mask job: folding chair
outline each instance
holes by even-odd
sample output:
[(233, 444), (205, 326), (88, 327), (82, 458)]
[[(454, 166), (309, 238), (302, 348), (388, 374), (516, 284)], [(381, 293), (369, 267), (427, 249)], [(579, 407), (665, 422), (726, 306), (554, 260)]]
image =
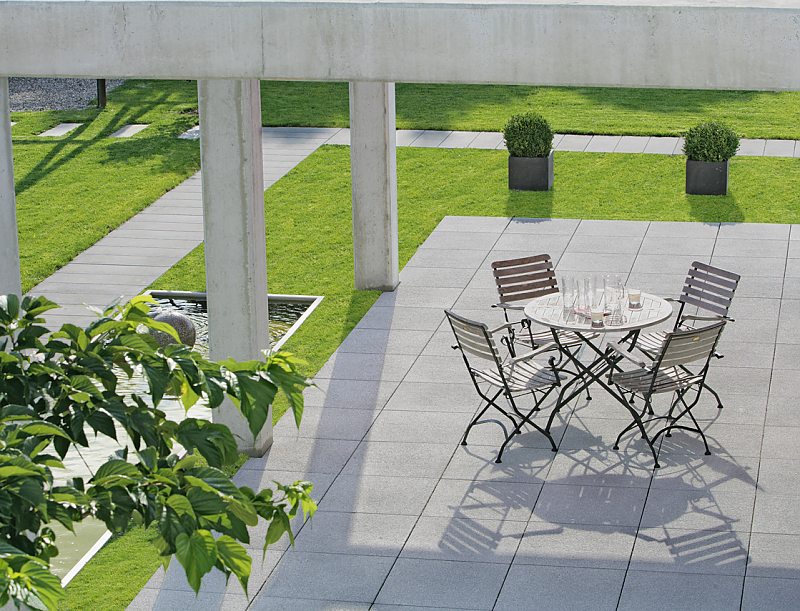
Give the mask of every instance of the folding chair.
[[(512, 322), (508, 312), (524, 310), (525, 303), (535, 298), (559, 292), (553, 263), (548, 253), (539, 255), (509, 260), (496, 261), (492, 263), (493, 272), (499, 295), (501, 301), (491, 307), (502, 308), (506, 322)], [(515, 343), (521, 343), (534, 350), (541, 346), (553, 343), (552, 330), (534, 330), (529, 320), (524, 317), (516, 322), (521, 326), (522, 333), (518, 337), (513, 326), (508, 328), (508, 335), (502, 339), (507, 345), (513, 357), (516, 353)], [(573, 347), (582, 346), (582, 340), (572, 332), (558, 330), (559, 340), (563, 347)]]
[[(531, 425), (549, 440), (553, 453), (558, 449), (549, 431), (556, 412), (551, 415), (546, 427), (542, 427), (530, 420), (533, 413), (540, 410), (542, 404), (555, 387), (560, 385), (560, 378), (555, 366), (555, 357), (550, 357), (548, 366), (540, 365), (530, 360), (553, 348), (548, 344), (528, 354), (511, 358), (504, 362), (499, 354), (494, 334), (508, 327), (510, 323), (491, 330), (484, 324), (467, 319), (445, 310), (446, 315), (458, 343), (452, 348), (460, 350), (470, 376), (478, 394), (485, 403), (466, 429), (461, 444), (467, 445), (468, 436), (473, 426), (487, 422), (498, 423), (504, 431), (505, 439), (500, 448), (495, 462), (500, 463), (504, 449), (525, 424)], [(534, 399), (534, 407), (525, 413), (518, 408), (515, 398), (530, 393)], [(491, 406), (510, 422), (511, 431), (503, 420), (482, 419)], [(497, 401), (503, 395), (509, 408), (502, 407)], [(477, 360), (480, 365), (472, 365)]]
[[(649, 445), (654, 457), (656, 467), (660, 467), (654, 446), (660, 435), (671, 436), (672, 429), (680, 429), (698, 432), (703, 440), (707, 455), (711, 454), (705, 435), (691, 411), (698, 402), (715, 348), (727, 321), (723, 320), (706, 327), (665, 333), (662, 349), (652, 359), (647, 353), (643, 353), (650, 363), (635, 358), (628, 350), (613, 342), (607, 345), (620, 356), (636, 364), (638, 369), (630, 371), (614, 371), (610, 376), (610, 382), (616, 386), (623, 401), (626, 393), (641, 396), (645, 402), (645, 409), (640, 415), (629, 401), (626, 405), (633, 417), (633, 421), (617, 437), (614, 448), (618, 449), (621, 438), (631, 430), (638, 428)], [(673, 392), (675, 396), (666, 415), (643, 419), (644, 413), (654, 414), (652, 407), (652, 395)], [(645, 425), (662, 419), (667, 423), (652, 436), (648, 437)], [(689, 416), (694, 426), (690, 427), (679, 423), (684, 416)], [(692, 371), (686, 366), (693, 363), (702, 363), (700, 371)], [(687, 402), (686, 395), (693, 388), (696, 394), (691, 402)]]
[[(728, 313), (740, 276), (737, 274), (695, 261), (690, 267), (680, 296), (676, 299), (667, 298), (668, 301), (680, 303), (673, 331), (685, 330), (697, 328), (698, 323), (723, 320), (733, 322)], [(662, 349), (667, 333), (662, 331), (640, 334), (635, 347), (652, 357)], [(684, 314), (687, 306), (696, 308), (696, 310), (707, 312), (711, 315)], [(717, 392), (704, 383), (704, 387), (716, 397), (720, 409), (724, 407)], [(722, 359), (723, 355), (715, 353), (715, 358)]]

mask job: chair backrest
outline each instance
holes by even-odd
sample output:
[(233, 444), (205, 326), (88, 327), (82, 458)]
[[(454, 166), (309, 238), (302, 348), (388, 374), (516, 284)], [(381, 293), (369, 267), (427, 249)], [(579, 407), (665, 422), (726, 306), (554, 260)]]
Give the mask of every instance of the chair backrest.
[(558, 292), (558, 288), (553, 264), (551, 258), (547, 253), (534, 256), (493, 262), (492, 267), (501, 303), (506, 303), (523, 300), (529, 301), (534, 298)]
[(495, 341), (487, 326), (481, 323), (464, 318), (448, 310), (444, 310), (456, 338), (459, 347), (469, 368), (469, 357), (475, 357), (490, 361), (499, 368), (501, 362)]
[(726, 316), (740, 279), (740, 275), (695, 261), (689, 269), (681, 295), (678, 299), (682, 304), (695, 306), (721, 316)]
[(683, 331), (674, 331), (666, 334), (666, 338), (657, 362), (657, 370), (681, 366), (700, 361), (706, 361), (706, 367), (713, 353), (727, 321), (723, 320), (705, 327)]

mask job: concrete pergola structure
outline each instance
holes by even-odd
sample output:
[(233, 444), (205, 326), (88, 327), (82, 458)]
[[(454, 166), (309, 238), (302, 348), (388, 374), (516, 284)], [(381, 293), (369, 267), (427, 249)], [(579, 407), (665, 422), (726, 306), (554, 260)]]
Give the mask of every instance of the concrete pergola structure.
[[(259, 80), (349, 81), (355, 281), (356, 289), (393, 290), (399, 283), (394, 82), (777, 90), (800, 90), (800, 8), (792, 0), (653, 0), (573, 0), (568, 4), (544, 0), (451, 1), (391, 0), (380, 2), (292, 0), (48, 0), (0, 0), (0, 117), (9, 117), (8, 76), (198, 79), (206, 259), (212, 358), (256, 359), (269, 344), (267, 302)], [(21, 291), (10, 124), (0, 119), (0, 294)], [(214, 417), (245, 437), (246, 429), (231, 409)], [(261, 454), (271, 445), (271, 430), (264, 432), (248, 453)]]

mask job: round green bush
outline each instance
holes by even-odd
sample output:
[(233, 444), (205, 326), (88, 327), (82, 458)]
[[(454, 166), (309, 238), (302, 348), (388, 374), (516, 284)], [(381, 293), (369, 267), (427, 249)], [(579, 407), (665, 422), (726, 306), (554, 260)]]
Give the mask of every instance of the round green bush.
[(548, 157), (552, 148), (553, 132), (545, 118), (534, 112), (512, 116), (503, 129), (503, 133), (506, 146), (511, 156), (518, 157)]
[(709, 123), (702, 123), (688, 130), (684, 136), (683, 152), (687, 155), (688, 159), (693, 161), (720, 162), (726, 161), (735, 155), (739, 147), (739, 137), (734, 130), (720, 123), (711, 122)]

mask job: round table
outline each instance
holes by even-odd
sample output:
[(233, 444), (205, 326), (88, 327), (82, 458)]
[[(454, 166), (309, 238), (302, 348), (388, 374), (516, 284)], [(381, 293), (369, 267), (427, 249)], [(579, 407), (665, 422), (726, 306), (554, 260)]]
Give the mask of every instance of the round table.
[(642, 308), (631, 310), (626, 300), (622, 310), (624, 323), (620, 325), (605, 325), (599, 328), (591, 327), (591, 320), (577, 314), (572, 314), (565, 320), (563, 312), (563, 304), (561, 292), (541, 297), (535, 298), (525, 306), (524, 311), (527, 318), (536, 323), (558, 330), (574, 331), (581, 334), (597, 332), (601, 333), (616, 332), (626, 333), (639, 330), (665, 321), (672, 315), (673, 311), (671, 304), (665, 299), (643, 292), (641, 298)]

